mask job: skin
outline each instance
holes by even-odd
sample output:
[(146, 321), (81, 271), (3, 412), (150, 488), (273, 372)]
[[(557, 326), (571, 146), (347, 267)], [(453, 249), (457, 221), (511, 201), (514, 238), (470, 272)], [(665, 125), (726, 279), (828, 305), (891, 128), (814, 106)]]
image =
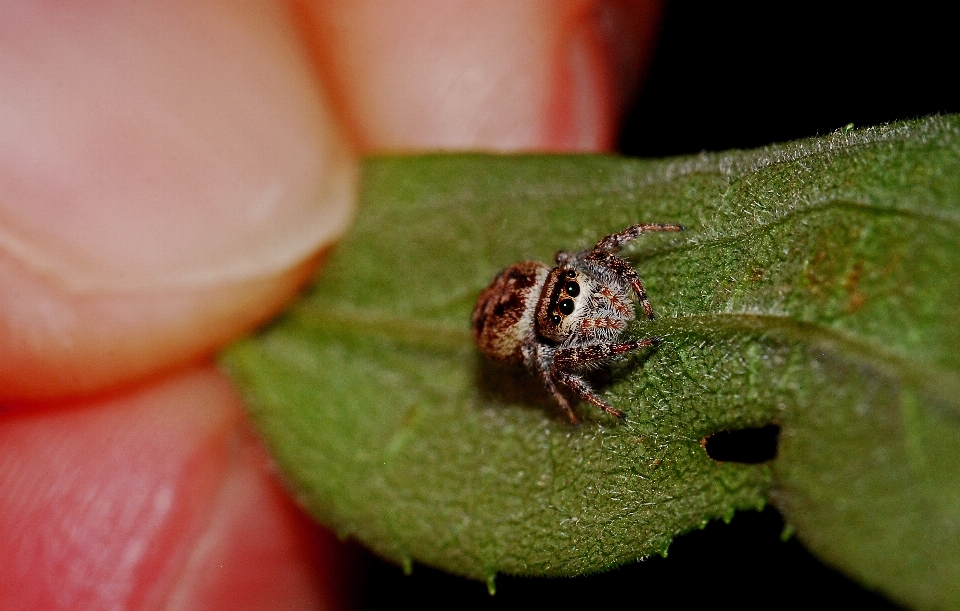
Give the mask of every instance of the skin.
[(323, 252), (349, 227), (358, 159), (362, 154), (432, 150), (609, 151), (621, 112), (647, 60), (659, 9), (655, 2), (543, 0), (343, 1), (310, 3), (57, 3), (7, 2), (0, 4), (0, 525), (0, 607), (58, 609), (338, 608), (350, 603), (351, 555), (334, 537), (305, 518), (286, 494), (244, 417), (239, 397), (212, 362), (217, 349), (278, 313), (323, 261)]

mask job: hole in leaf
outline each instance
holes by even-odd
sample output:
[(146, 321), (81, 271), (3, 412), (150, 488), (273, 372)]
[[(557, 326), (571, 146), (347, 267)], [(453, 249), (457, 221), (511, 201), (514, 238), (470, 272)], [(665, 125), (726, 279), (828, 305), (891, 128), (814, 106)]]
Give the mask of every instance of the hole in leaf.
[(758, 428), (752, 428), (718, 432), (703, 439), (702, 444), (709, 457), (715, 461), (745, 463), (752, 464), (766, 462), (776, 457), (780, 427), (773, 424)]

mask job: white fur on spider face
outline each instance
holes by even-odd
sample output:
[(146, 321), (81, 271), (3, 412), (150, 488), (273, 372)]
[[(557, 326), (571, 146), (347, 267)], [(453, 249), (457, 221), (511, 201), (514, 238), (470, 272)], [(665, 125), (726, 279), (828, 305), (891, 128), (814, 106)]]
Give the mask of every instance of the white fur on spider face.
[(623, 333), (629, 322), (635, 319), (635, 307), (631, 288), (615, 273), (603, 267), (589, 264), (582, 264), (577, 271), (577, 279), (583, 290), (574, 300), (575, 308), (564, 322), (563, 329), (565, 336), (560, 345), (564, 347), (580, 347), (590, 345), (607, 343), (617, 340)]

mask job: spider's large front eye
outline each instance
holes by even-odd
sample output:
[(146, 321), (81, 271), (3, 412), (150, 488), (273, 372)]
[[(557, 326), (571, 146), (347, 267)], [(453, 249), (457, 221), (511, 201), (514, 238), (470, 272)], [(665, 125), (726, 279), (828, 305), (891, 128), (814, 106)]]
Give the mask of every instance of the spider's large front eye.
[(578, 296), (580, 292), (580, 288), (578, 283), (574, 281), (566, 282), (565, 289), (566, 292), (569, 296), (574, 297)]
[(566, 315), (571, 314), (574, 310), (574, 302), (570, 299), (563, 299), (558, 305), (558, 309), (561, 314)]

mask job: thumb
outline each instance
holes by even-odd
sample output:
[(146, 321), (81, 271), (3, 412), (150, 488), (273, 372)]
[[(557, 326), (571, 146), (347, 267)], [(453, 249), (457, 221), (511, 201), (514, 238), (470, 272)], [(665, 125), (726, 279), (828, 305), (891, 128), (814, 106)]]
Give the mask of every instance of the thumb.
[(196, 359), (272, 313), (298, 286), (308, 269), (304, 262), (319, 246), (336, 238), (349, 222), (356, 163), (337, 128), (288, 21), (277, 6), (202, 4), (179, 10), (161, 3), (86, 5), (2, 3), (0, 17), (0, 329), (0, 400), (53, 398), (92, 392)]

